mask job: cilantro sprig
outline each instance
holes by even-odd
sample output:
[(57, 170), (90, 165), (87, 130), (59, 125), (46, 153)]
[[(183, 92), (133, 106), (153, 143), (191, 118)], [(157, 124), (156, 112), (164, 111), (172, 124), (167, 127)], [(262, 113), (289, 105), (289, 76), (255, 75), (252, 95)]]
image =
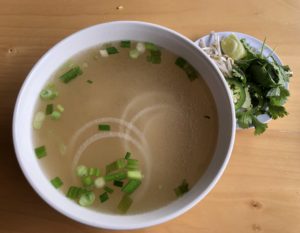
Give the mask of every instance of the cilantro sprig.
[(257, 116), (261, 114), (268, 114), (273, 119), (281, 118), (289, 114), (288, 113), (284, 106), (290, 94), (286, 87), (292, 75), (292, 73), (289, 67), (281, 65), (272, 57), (272, 53), (267, 57), (263, 55), (263, 53), (265, 46), (265, 39), (259, 52), (257, 51), (246, 42), (245, 38), (240, 40), (246, 51), (246, 55), (241, 59), (235, 60), (231, 72), (231, 76), (226, 78), (229, 79), (233, 78), (239, 81), (244, 88), (249, 91), (251, 105), (245, 108), (245, 104), (236, 110), (237, 123), (242, 128), (248, 128), (254, 125), (256, 135), (262, 134), (268, 127), (266, 123), (263, 123), (258, 120)]

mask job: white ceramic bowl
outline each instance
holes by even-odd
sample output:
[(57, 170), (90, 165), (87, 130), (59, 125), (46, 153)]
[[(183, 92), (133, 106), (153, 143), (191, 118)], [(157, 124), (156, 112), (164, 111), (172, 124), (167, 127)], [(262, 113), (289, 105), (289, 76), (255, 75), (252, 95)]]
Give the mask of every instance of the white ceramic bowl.
[[(20, 91), (15, 107), (13, 123), (13, 139), (17, 158), (25, 176), (36, 192), (51, 206), (63, 214), (79, 222), (95, 227), (113, 229), (131, 229), (142, 228), (158, 224), (174, 218), (188, 210), (205, 197), (214, 186), (221, 176), (229, 160), (235, 137), (235, 113), (229, 90), (218, 69), (212, 62), (192, 41), (178, 33), (162, 26), (142, 22), (118, 21), (93, 26), (82, 30), (68, 37), (57, 44), (44, 55), (33, 68), (27, 77)], [(198, 70), (208, 85), (216, 102), (219, 121), (219, 128), (217, 145), (211, 163), (202, 177), (188, 193), (174, 202), (162, 208), (141, 214), (121, 216), (102, 213), (82, 207), (65, 197), (62, 193), (54, 189), (41, 169), (34, 153), (32, 138), (32, 122), (34, 107), (40, 91), (52, 73), (62, 64), (78, 52), (101, 43), (112, 41), (118, 41), (124, 39), (140, 41), (150, 41), (183, 57)]]

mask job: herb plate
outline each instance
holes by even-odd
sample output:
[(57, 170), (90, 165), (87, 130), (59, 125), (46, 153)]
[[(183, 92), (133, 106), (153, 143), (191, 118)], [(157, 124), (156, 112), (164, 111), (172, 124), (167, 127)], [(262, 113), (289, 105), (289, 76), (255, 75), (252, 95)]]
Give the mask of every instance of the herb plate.
[[(234, 34), (240, 39), (245, 39), (247, 43), (255, 49), (255, 50), (260, 51), (262, 46), (263, 46), (263, 41), (260, 40), (252, 36), (242, 33), (237, 32), (233, 32), (227, 31), (229, 32), (215, 32), (220, 38), (221, 39), (230, 35), (230, 34)], [(273, 49), (271, 49), (266, 43), (262, 54), (267, 57), (268, 55), (272, 54), (272, 56), (276, 62), (280, 65), (282, 65), (282, 63), (280, 59)], [(209, 34), (202, 37), (195, 41), (195, 44), (199, 46), (200, 40), (201, 40), (207, 45), (211, 45), (213, 41), (212, 35), (210, 34)], [(265, 123), (269, 122), (272, 118), (267, 114), (262, 114), (257, 117), (257, 118), (260, 122)], [(284, 88), (288, 89), (288, 83), (286, 83)], [(241, 129), (238, 125), (237, 123), (237, 129)], [(270, 62), (272, 59), (270, 56), (269, 58)], [(253, 126), (249, 127), (253, 129)]]

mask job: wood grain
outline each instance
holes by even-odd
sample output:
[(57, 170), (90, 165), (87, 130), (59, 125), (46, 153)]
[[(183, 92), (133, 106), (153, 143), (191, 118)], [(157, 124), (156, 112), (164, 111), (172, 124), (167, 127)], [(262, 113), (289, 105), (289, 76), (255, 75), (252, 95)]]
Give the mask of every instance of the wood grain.
[[(135, 232), (160, 233), (236, 233), (258, 232), (283, 233), (300, 233), (300, 81), (298, 77), (300, 69), (300, 2), (296, 0), (258, 0), (248, 1), (229, 0), (225, 1), (209, 0), (162, 0), (158, 1), (122, 0), (107, 1), (101, 0), (60, 0), (45, 1), (31, 0), (0, 0), (0, 133), (0, 156), (0, 233), (71, 232), (111, 232), (86, 226), (73, 221), (56, 212), (37, 196), (25, 179), (16, 161), (12, 143), (11, 128), (13, 108), (20, 86), (35, 62), (52, 46), (66, 36), (80, 29), (95, 24), (115, 20), (140, 20), (160, 24), (174, 29), (190, 38), (195, 39), (213, 30), (218, 31), (229, 30), (243, 32), (262, 39), (266, 36), (270, 46), (277, 48), (277, 52), (285, 63), (289, 64), (295, 73), (290, 86), (291, 97), (287, 105), (290, 116), (270, 123), (268, 131), (263, 136), (255, 137), (251, 130), (238, 131), (232, 158), (224, 175), (213, 191), (199, 204), (183, 216), (164, 224)], [(120, 5), (124, 7), (121, 11), (116, 9)]]

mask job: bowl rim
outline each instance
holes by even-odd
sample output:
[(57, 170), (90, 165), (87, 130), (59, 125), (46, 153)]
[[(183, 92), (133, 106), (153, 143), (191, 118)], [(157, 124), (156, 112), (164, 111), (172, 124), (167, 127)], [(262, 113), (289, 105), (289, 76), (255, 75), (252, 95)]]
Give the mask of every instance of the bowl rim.
[[(230, 97), (230, 91), (222, 74), (217, 67), (203, 51), (194, 44), (194, 42), (183, 35), (173, 30), (163, 26), (151, 23), (140, 21), (113, 21), (97, 24), (77, 31), (66, 37), (57, 43), (52, 47), (41, 57), (28, 74), (20, 89), (14, 108), (12, 134), (13, 132), (13, 142), (17, 159), (23, 173), (26, 179), (38, 195), (49, 205), (57, 211), (71, 219), (84, 224), (100, 228), (119, 230), (139, 229), (156, 225), (173, 219), (186, 212), (194, 206), (206, 196), (213, 188), (222, 176), (231, 156), (235, 139), (235, 134), (236, 130), (235, 125), (235, 115), (234, 106), (231, 98)], [(144, 221), (144, 222), (131, 226), (125, 226), (115, 225), (115, 223), (92, 223), (85, 219), (80, 218), (66, 210), (61, 206), (56, 205), (48, 196), (41, 192), (37, 187), (30, 174), (26, 168), (25, 164), (22, 163), (20, 158), (23, 154), (17, 144), (18, 140), (18, 130), (16, 126), (17, 117), (20, 106), (22, 94), (27, 87), (31, 76), (33, 72), (46, 58), (49, 54), (53, 52), (54, 48), (65, 42), (71, 38), (76, 36), (88, 30), (94, 30), (101, 25), (111, 26), (120, 24), (126, 24), (148, 26), (160, 30), (166, 31), (178, 37), (186, 43), (195, 48), (207, 61), (219, 76), (222, 84), (226, 90), (230, 105), (231, 119), (231, 130), (230, 134), (231, 136), (229, 144), (227, 146), (227, 151), (221, 166), (215, 173), (213, 178), (203, 192), (199, 193), (197, 197), (181, 208), (163, 217), (157, 219)]]

